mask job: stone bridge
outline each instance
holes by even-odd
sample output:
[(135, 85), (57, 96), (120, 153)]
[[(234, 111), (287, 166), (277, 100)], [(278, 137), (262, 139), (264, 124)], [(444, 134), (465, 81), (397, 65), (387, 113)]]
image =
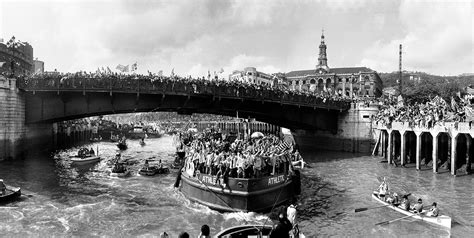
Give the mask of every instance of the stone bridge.
[(246, 118), (251, 117), (261, 121), (293, 129), (303, 129), (333, 131), (337, 131), (338, 114), (350, 108), (350, 101), (326, 98), (319, 96), (266, 88), (254, 85), (246, 85), (235, 83), (188, 79), (154, 78), (144, 76), (123, 78), (107, 76), (99, 78), (92, 78), (80, 76), (62, 77), (55, 75), (17, 79), (16, 83), (25, 98), (25, 123), (47, 123), (99, 115), (136, 112), (169, 111), (176, 111), (181, 114), (202, 113), (207, 113)]

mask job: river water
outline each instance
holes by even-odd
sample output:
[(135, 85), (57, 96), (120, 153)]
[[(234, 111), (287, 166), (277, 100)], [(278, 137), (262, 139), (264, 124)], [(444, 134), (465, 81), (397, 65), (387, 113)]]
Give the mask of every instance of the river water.
[[(130, 161), (130, 167), (135, 173), (129, 178), (112, 178), (108, 163), (118, 151), (114, 143), (102, 142), (91, 144), (94, 149), (98, 148), (103, 160), (93, 165), (77, 167), (71, 164), (68, 155), (76, 153), (79, 148), (73, 148), (48, 155), (41, 153), (29, 153), (25, 159), (0, 162), (0, 177), (9, 185), (21, 187), (24, 195), (19, 201), (0, 206), (0, 236), (33, 236), (37, 237), (52, 236), (79, 236), (83, 237), (114, 236), (126, 237), (135, 236), (147, 237), (156, 236), (165, 231), (175, 237), (183, 230), (196, 237), (202, 224), (209, 224), (212, 235), (224, 228), (245, 223), (271, 223), (276, 213), (266, 214), (244, 213), (219, 213), (198, 204), (190, 202), (173, 186), (176, 174), (160, 175), (153, 177), (143, 177), (136, 173), (146, 158), (153, 157), (169, 163), (173, 161), (174, 147), (170, 135), (157, 139), (148, 139), (145, 146), (140, 146), (137, 141), (129, 141), (129, 149), (122, 153), (122, 157)], [(474, 175), (454, 177), (448, 173), (434, 174), (429, 170), (417, 171), (413, 168), (395, 168), (379, 162), (380, 158), (341, 153), (306, 153), (305, 158), (311, 167), (302, 170), (302, 194), (298, 202), (299, 228), (308, 237), (416, 237), (469, 237), (474, 231), (474, 212), (473, 193)], [(412, 193), (412, 200), (421, 197), (426, 203), (438, 202), (441, 212), (455, 218), (451, 233), (438, 227), (414, 220), (408, 219), (382, 226), (373, 224), (404, 216), (386, 208), (376, 209), (355, 213), (354, 208), (378, 206), (369, 193), (379, 184), (377, 177), (386, 176), (393, 190)]]

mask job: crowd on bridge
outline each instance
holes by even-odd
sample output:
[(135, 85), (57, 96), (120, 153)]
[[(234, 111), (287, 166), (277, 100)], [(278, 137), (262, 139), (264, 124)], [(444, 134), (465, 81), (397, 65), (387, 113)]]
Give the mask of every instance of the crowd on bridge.
[(255, 178), (277, 174), (281, 174), (292, 171), (292, 167), (291, 162), (301, 160), (301, 156), (296, 148), (295, 150), (292, 143), (281, 139), (274, 135), (263, 135), (263, 133), (257, 133), (242, 139), (238, 138), (234, 140), (227, 138), (218, 131), (211, 128), (198, 133), (181, 133), (177, 135), (177, 143), (180, 150), (185, 149), (186, 153), (186, 157), (184, 165), (186, 170), (192, 176), (198, 173), (213, 175), (218, 177), (218, 179), (232, 178)]
[(238, 96), (248, 96), (256, 98), (263, 95), (277, 99), (285, 99), (289, 101), (293, 99), (312, 104), (322, 104), (335, 103), (343, 107), (347, 107), (351, 101), (337, 94), (321, 93), (307, 91), (293, 90), (278, 84), (272, 85), (252, 83), (238, 80), (229, 80), (205, 77), (196, 78), (188, 77), (183, 77), (175, 75), (171, 76), (160, 76), (152, 74), (147, 75), (115, 73), (102, 74), (82, 72), (72, 73), (49, 72), (49, 73), (36, 74), (28, 76), (20, 77), (20, 87), (27, 88), (43, 87), (56, 88), (80, 88), (84, 87), (86, 83), (94, 87), (101, 86), (106, 88), (120, 86), (120, 87), (127, 86), (134, 89), (138, 81), (142, 88), (145, 89), (155, 88), (160, 89), (171, 84), (171, 90), (180, 87), (185, 87), (190, 92), (195, 93), (212, 92), (211, 89), (216, 88), (225, 89), (218, 91)]
[(378, 102), (379, 106), (379, 110), (373, 119), (378, 124), (389, 126), (394, 122), (398, 122), (409, 123), (410, 126), (416, 126), (428, 128), (432, 128), (436, 125), (443, 125), (444, 122), (453, 122), (457, 123), (462, 122), (474, 123), (474, 111), (473, 106), (469, 104), (469, 102), (458, 97), (457, 100), (452, 96), (449, 104), (443, 98), (436, 96), (425, 103), (405, 103), (400, 95), (400, 97), (380, 98)]

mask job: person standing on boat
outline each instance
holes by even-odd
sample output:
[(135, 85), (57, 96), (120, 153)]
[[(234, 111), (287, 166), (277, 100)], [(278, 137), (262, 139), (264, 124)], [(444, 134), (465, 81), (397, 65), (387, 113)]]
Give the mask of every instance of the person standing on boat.
[(386, 182), (386, 178), (384, 177), (382, 182), (379, 186), (378, 191), (379, 189), (379, 197), (380, 199), (385, 201), (386, 198), (385, 197), (387, 194), (389, 189), (388, 187), (388, 183)]
[(3, 181), (3, 179), (0, 179), (0, 191), (2, 195), (5, 195), (6, 193), (6, 186)]
[(437, 217), (439, 214), (439, 209), (437, 207), (437, 203), (435, 202), (433, 202), (432, 206), (429, 211), (428, 210), (427, 216)]

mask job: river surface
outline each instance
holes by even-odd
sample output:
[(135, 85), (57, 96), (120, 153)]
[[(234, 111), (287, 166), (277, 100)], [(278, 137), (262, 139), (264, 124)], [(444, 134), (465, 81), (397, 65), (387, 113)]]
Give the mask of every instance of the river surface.
[[(145, 237), (158, 236), (163, 230), (175, 237), (184, 230), (195, 238), (199, 233), (201, 225), (208, 224), (213, 235), (224, 228), (245, 223), (271, 223), (277, 212), (266, 214), (244, 213), (220, 213), (191, 202), (173, 187), (176, 173), (144, 178), (136, 173), (146, 158), (154, 157), (170, 164), (174, 159), (173, 137), (165, 136), (158, 139), (148, 139), (145, 146), (140, 146), (137, 141), (129, 141), (129, 149), (122, 153), (123, 159), (129, 160), (134, 174), (127, 178), (111, 178), (109, 162), (118, 151), (114, 143), (104, 142), (93, 143), (88, 147), (98, 148), (103, 160), (95, 164), (87, 166), (73, 166), (68, 156), (77, 152), (78, 147), (48, 155), (41, 153), (29, 153), (25, 159), (9, 161), (0, 161), (0, 177), (9, 185), (21, 187), (24, 195), (19, 201), (0, 206), (0, 236), (26, 236), (43, 237), (47, 236), (114, 237)], [(300, 230), (308, 237), (470, 237), (474, 229), (474, 189), (474, 175), (454, 177), (448, 173), (434, 174), (428, 169), (419, 172), (412, 168), (396, 168), (380, 162), (380, 158), (341, 153), (305, 153), (305, 159), (312, 167), (302, 170), (302, 194), (298, 201), (298, 218)], [(391, 190), (412, 193), (411, 201), (421, 197), (426, 205), (436, 201), (442, 213), (453, 217), (454, 221), (451, 231), (411, 219), (407, 219), (381, 226), (373, 225), (379, 222), (398, 218), (404, 216), (387, 208), (374, 209), (356, 213), (353, 209), (381, 205), (371, 198), (371, 191), (379, 185), (379, 178), (387, 177)]]

